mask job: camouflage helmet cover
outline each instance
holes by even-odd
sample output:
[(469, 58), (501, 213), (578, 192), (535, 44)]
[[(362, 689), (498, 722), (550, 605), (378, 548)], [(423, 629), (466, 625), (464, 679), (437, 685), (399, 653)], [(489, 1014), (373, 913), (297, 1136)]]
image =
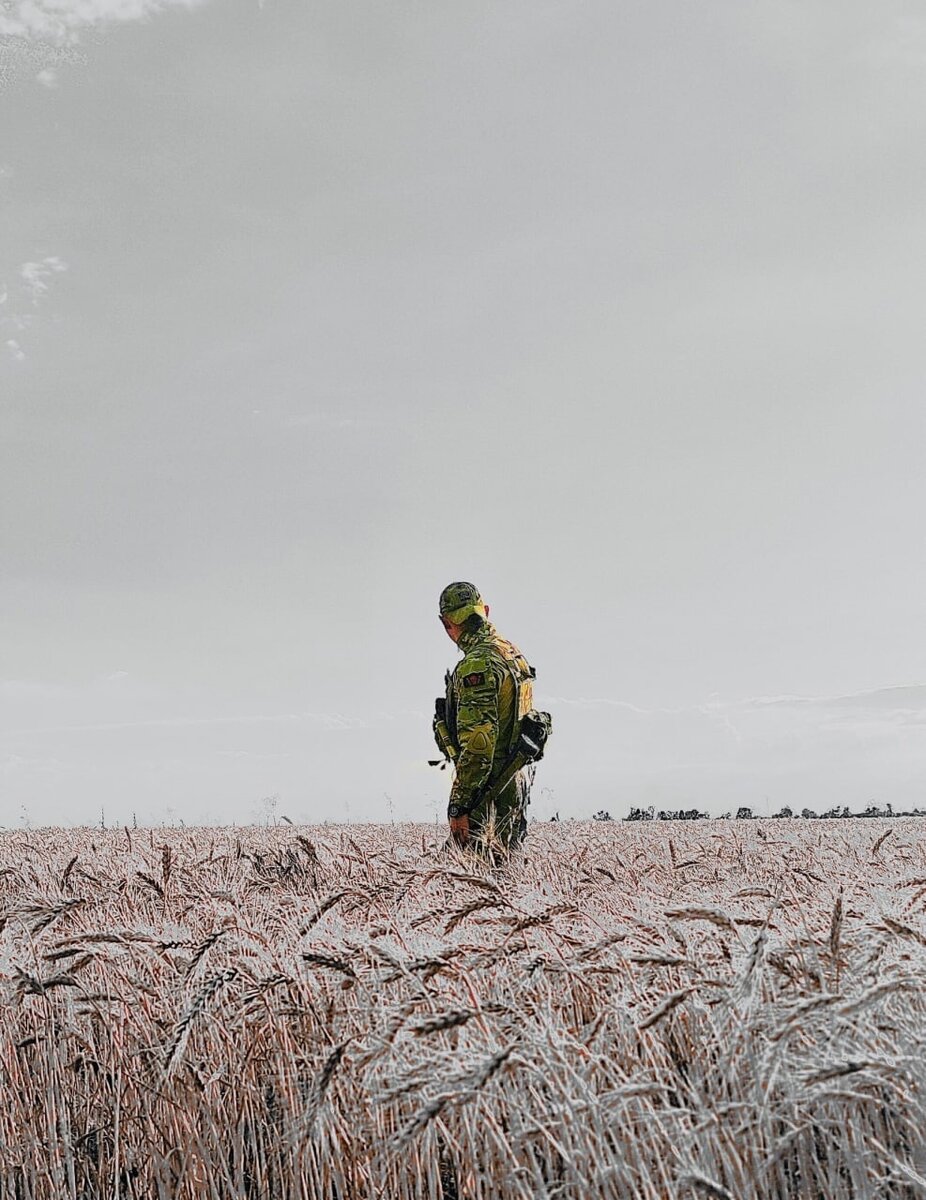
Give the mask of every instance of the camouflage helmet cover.
[(460, 624), (475, 612), (485, 617), (486, 610), (478, 589), (473, 584), (466, 582), (454, 582), (445, 587), (440, 596), (439, 605), (440, 616), (456, 624)]

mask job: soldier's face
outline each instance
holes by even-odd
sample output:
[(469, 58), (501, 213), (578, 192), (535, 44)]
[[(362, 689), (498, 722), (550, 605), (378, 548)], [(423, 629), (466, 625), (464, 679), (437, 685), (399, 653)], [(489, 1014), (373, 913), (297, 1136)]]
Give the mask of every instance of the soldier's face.
[[(440, 616), (441, 623), (448, 635), (456, 645), (463, 632), (463, 626), (454, 623), (450, 621), (444, 616)], [(485, 605), (485, 616), (488, 620), (490, 610), (488, 605)]]
[(440, 619), (443, 626), (448, 635), (456, 645), (462, 633), (462, 626), (453, 623), (443, 616)]

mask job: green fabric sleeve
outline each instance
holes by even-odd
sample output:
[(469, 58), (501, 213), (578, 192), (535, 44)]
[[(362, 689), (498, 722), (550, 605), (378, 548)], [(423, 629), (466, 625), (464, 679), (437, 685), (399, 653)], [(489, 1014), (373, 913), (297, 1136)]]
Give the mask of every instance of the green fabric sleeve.
[(479, 790), (490, 776), (499, 730), (498, 701), (498, 684), (487, 657), (466, 656), (454, 671), (453, 686), (457, 704), (457, 738), (460, 749), (449, 803), (468, 808)]

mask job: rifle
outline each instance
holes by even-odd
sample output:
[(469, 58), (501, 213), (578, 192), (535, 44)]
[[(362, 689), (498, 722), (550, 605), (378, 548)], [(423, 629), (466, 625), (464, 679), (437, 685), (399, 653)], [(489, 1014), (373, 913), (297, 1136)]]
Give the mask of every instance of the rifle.
[(457, 757), (458, 751), (454, 740), (450, 732), (447, 709), (447, 702), (445, 697), (438, 697), (435, 701), (435, 713), (432, 724), (435, 740), (444, 757), (436, 760), (428, 760), (428, 766), (438, 766), (443, 771), (449, 763), (453, 763)]

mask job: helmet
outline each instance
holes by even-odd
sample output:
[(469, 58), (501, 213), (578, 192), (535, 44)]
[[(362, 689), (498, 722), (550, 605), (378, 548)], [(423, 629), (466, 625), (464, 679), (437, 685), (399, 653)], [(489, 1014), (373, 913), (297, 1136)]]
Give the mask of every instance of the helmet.
[(445, 587), (440, 596), (439, 605), (440, 615), (455, 624), (460, 624), (473, 613), (478, 613), (484, 617), (487, 613), (478, 589), (472, 584), (467, 582), (454, 582)]

